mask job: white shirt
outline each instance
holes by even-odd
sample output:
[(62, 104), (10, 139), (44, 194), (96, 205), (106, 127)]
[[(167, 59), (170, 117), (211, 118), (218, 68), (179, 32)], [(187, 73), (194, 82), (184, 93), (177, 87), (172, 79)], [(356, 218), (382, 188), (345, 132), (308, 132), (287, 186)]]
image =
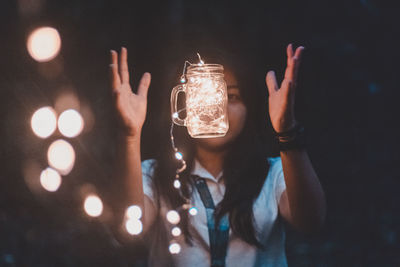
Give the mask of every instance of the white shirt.
[[(287, 266), (284, 244), (286, 239), (282, 221), (279, 216), (278, 205), (280, 197), (286, 187), (283, 174), (281, 159), (277, 158), (269, 158), (270, 168), (262, 189), (253, 206), (254, 219), (255, 223), (256, 237), (265, 248), (260, 249), (245, 242), (230, 231), (226, 262), (226, 267), (237, 266)], [(194, 189), (191, 199), (192, 203), (198, 210), (198, 215), (190, 217), (189, 230), (193, 238), (193, 246), (187, 245), (182, 236), (178, 238), (173, 237), (171, 233), (172, 225), (164, 218), (168, 208), (165, 204), (161, 203), (161, 220), (157, 221), (150, 230), (150, 253), (149, 266), (187, 266), (210, 267), (209, 236), (205, 208), (196, 189)], [(196, 159), (192, 173), (205, 178), (212, 197), (216, 206), (223, 199), (225, 188), (221, 172), (215, 179)], [(154, 201), (154, 192), (152, 188), (152, 178), (156, 160), (147, 160), (142, 162), (143, 186), (145, 195)], [(171, 240), (175, 240), (182, 246), (179, 254), (170, 255), (167, 250)]]

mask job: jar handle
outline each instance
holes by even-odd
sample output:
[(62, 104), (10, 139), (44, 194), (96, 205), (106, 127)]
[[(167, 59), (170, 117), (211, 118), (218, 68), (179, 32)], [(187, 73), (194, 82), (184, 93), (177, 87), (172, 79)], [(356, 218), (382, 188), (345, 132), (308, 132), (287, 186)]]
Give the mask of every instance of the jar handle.
[(183, 119), (179, 118), (179, 113), (177, 109), (177, 105), (178, 95), (180, 92), (184, 92), (185, 94), (186, 89), (185, 85), (179, 85), (174, 87), (171, 93), (171, 111), (172, 121), (176, 124), (180, 126), (185, 126), (186, 124), (186, 119)]

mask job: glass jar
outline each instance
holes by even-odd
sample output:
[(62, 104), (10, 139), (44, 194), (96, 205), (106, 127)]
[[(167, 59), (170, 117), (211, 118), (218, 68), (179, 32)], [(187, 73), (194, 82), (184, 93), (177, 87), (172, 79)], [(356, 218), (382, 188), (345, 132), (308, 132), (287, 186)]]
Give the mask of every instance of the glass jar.
[[(186, 75), (187, 83), (174, 87), (171, 93), (171, 107), (172, 119), (175, 124), (182, 126), (186, 126), (190, 135), (194, 138), (205, 138), (220, 137), (225, 135), (229, 128), (227, 109), (228, 100), (226, 83), (224, 79), (223, 66), (218, 64), (196, 64), (188, 67)], [(180, 92), (186, 93), (186, 118), (182, 120), (179, 116), (179, 112), (177, 109), (177, 97)]]

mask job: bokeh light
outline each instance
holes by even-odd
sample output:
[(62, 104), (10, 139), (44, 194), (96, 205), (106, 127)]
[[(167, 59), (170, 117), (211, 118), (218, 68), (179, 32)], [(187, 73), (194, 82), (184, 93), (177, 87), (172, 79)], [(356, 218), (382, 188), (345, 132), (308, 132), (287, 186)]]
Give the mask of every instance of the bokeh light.
[(178, 212), (174, 210), (171, 210), (167, 212), (166, 217), (168, 221), (172, 224), (178, 224), (180, 220), (180, 216)]
[(127, 220), (125, 225), (126, 229), (127, 230), (129, 234), (133, 235), (137, 235), (141, 233), (143, 229), (143, 226), (140, 220), (136, 219), (130, 219), (128, 220)]
[(97, 217), (101, 215), (103, 211), (103, 204), (101, 200), (98, 196), (94, 195), (91, 195), (87, 196), (84, 202), (84, 209), (86, 213), (90, 216), (95, 217)]
[(178, 227), (173, 227), (171, 231), (172, 235), (176, 237), (180, 235), (181, 235), (181, 229)]
[(65, 136), (70, 138), (75, 137), (81, 133), (84, 126), (84, 122), (82, 117), (80, 113), (77, 111), (73, 109), (69, 109), (61, 113), (58, 119), (58, 128), (61, 133)]
[(197, 215), (198, 211), (196, 207), (191, 207), (189, 210), (189, 214), (193, 216)]
[(31, 119), (31, 127), (33, 131), (38, 137), (42, 138), (46, 138), (50, 136), (55, 130), (57, 126), (57, 122), (56, 115), (55, 111), (50, 107), (42, 107), (35, 111)]
[(47, 190), (48, 191), (53, 192), (57, 191), (61, 184), (62, 179), (61, 178), (60, 174), (55, 170), (49, 167), (47, 168), (41, 172), (40, 178), (40, 182), (43, 188)]
[(129, 219), (140, 219), (142, 216), (142, 211), (140, 207), (136, 205), (132, 205), (127, 209), (126, 214)]
[(61, 46), (61, 39), (59, 34), (57, 30), (51, 27), (42, 27), (33, 31), (29, 36), (27, 42), (27, 48), (29, 53), (33, 59), (40, 62), (44, 62), (49, 61), (57, 56), (60, 50)]
[(181, 250), (181, 246), (177, 243), (174, 242), (170, 244), (169, 249), (170, 253), (173, 254), (178, 254)]
[(183, 155), (179, 152), (176, 152), (175, 155), (176, 159), (180, 160), (183, 159)]
[(179, 180), (178, 179), (174, 180), (174, 183), (173, 184), (175, 188), (179, 189), (181, 186), (181, 184)]
[(72, 169), (75, 161), (75, 152), (71, 144), (70, 145), (67, 141), (61, 139), (54, 141), (50, 146), (47, 154), (48, 160), (48, 162), (50, 166), (58, 170), (61, 174), (65, 175), (69, 173)]

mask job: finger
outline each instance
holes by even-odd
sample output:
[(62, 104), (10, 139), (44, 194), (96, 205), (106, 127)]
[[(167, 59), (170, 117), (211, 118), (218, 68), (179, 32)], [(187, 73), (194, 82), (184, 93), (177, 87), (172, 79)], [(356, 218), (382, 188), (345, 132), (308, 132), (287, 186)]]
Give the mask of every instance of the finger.
[(111, 85), (113, 90), (115, 90), (120, 87), (121, 81), (120, 82), (120, 77), (118, 71), (118, 55), (116, 51), (112, 50), (110, 52), (110, 59), (111, 63), (110, 65), (111, 81)]
[(298, 71), (300, 67), (301, 59), (303, 52), (305, 48), (302, 46), (301, 46), (297, 48), (295, 53), (294, 58), (296, 58), (296, 63), (294, 67), (293, 80), (296, 84), (297, 83), (298, 73)]
[(128, 56), (127, 53), (128, 53), (126, 48), (124, 47), (121, 48), (120, 63), (120, 68), (121, 82), (124, 83), (129, 83), (129, 75), (127, 57)]
[(295, 66), (297, 59), (294, 57), (290, 58), (292, 59), (288, 59), (287, 66), (285, 70), (285, 71), (284, 79), (291, 80), (289, 81), (293, 80), (294, 76), (294, 72)]
[(287, 94), (287, 96), (289, 92), (295, 92), (292, 90), (288, 90), (293, 87), (293, 82), (291, 80), (285, 79), (284, 79), (281, 84), (280, 90), (281, 90)]
[(294, 57), (299, 58), (297, 59), (301, 59), (302, 52), (303, 52), (305, 48), (302, 46), (300, 46), (296, 49)]
[(270, 95), (279, 90), (279, 89), (276, 78), (275, 73), (274, 71), (269, 71), (266, 76), (266, 82), (268, 89), (268, 91)]
[(145, 73), (144, 73), (139, 83), (138, 90), (137, 94), (146, 98), (147, 98), (148, 91), (149, 85), (150, 87), (151, 78), (151, 74), (147, 72)]
[(288, 59), (292, 58), (293, 56), (293, 45), (290, 43), (287, 47), (287, 53)]
[[(289, 44), (287, 48), (287, 66), (285, 72), (284, 79), (286, 79), (290, 81), (293, 81), (294, 77), (294, 72), (297, 59), (294, 55), (293, 48), (292, 44)], [(297, 53), (297, 50), (296, 51)]]

